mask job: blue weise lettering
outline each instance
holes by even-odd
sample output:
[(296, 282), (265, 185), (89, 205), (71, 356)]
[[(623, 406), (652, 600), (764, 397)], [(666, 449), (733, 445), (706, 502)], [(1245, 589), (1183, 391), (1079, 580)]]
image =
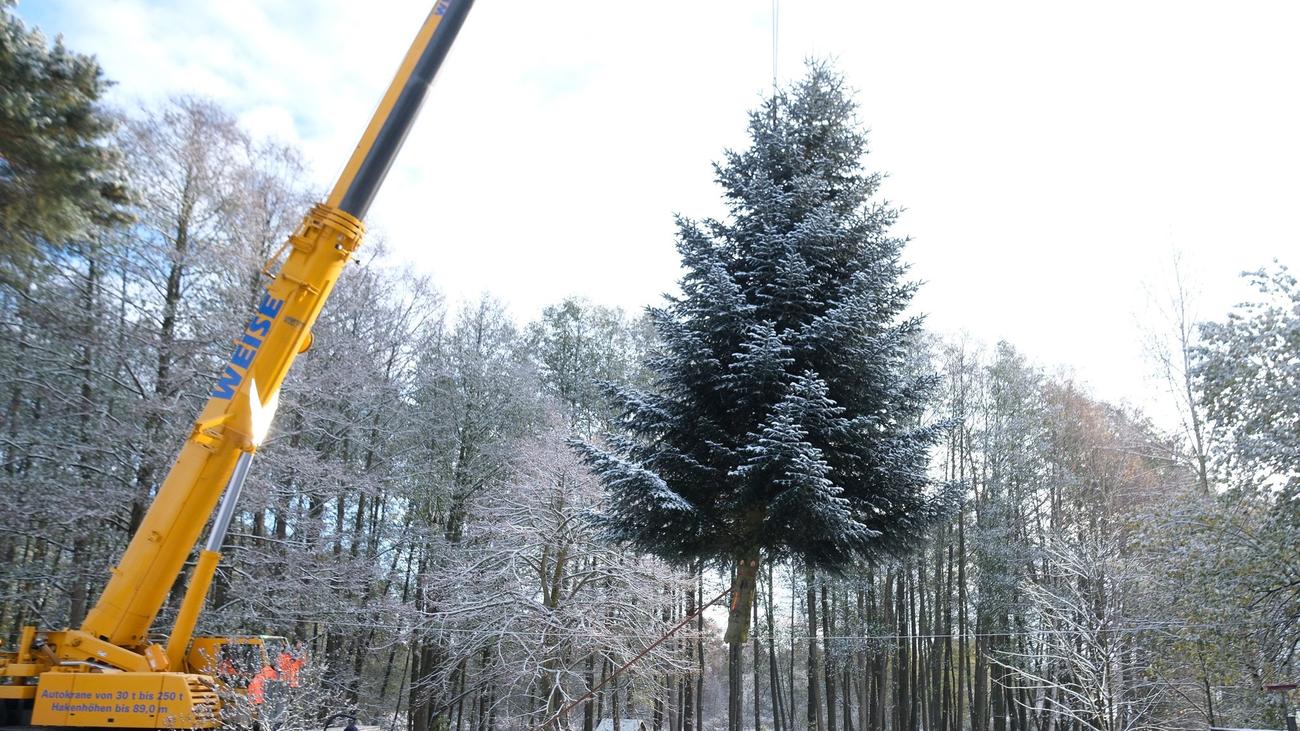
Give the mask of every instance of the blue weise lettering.
[(251, 321), (247, 329), (249, 333), (264, 337), (269, 333), (271, 320), (258, 316)]
[(258, 312), (269, 319), (274, 319), (280, 311), (284, 303), (284, 299), (278, 299), (272, 298), (268, 292), (261, 299), (258, 306)]
[(210, 397), (228, 399), (233, 397), (239, 385), (242, 383), (243, 373), (237, 370), (231, 365), (227, 365), (210, 395)]
[(276, 299), (266, 292), (258, 303), (257, 313), (250, 322), (220, 376), (216, 385), (210, 393), (213, 398), (228, 399), (232, 398), (242, 383), (245, 373), (252, 363), (263, 341), (257, 336), (265, 337), (269, 334), (272, 322), (278, 315), (284, 304), (284, 299)]
[(247, 347), (241, 344), (236, 346), (231, 358), (232, 364), (246, 370), (251, 364), (254, 356), (256, 352), (256, 348)]

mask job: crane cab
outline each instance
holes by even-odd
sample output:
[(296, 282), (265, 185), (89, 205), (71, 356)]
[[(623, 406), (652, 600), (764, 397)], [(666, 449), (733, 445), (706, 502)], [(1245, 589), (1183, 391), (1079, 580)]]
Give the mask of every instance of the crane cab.
[(193, 639), (185, 660), (187, 671), (212, 677), (215, 682), (222, 704), (222, 723), (241, 728), (276, 728), (285, 715), (288, 688), (297, 686), (297, 670), (303, 660), (293, 653), (289, 642), (285, 637), (266, 635), (243, 636), (200, 636)]
[(266, 667), (276, 668), (276, 658), (290, 647), (285, 637), (266, 635), (249, 635), (245, 636), (199, 636), (194, 638), (186, 655), (186, 668), (188, 672), (212, 676), (224, 684), (241, 692), (245, 692), (253, 678)]

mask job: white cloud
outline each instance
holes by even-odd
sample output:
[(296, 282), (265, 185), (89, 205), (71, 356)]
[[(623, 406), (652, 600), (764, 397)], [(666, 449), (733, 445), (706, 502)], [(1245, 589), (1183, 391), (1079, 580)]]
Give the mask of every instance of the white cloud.
[(257, 139), (267, 139), (297, 146), (302, 146), (300, 133), (290, 111), (280, 106), (262, 105), (244, 111), (239, 117), (240, 125)]

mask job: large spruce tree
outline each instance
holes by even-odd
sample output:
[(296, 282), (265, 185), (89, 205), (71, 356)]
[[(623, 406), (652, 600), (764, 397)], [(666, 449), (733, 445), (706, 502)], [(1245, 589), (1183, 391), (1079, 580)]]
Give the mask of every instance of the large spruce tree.
[(882, 176), (863, 170), (867, 140), (841, 76), (815, 63), (803, 79), (750, 114), (748, 150), (727, 152), (715, 169), (730, 214), (723, 220), (679, 220), (678, 248), (685, 269), (680, 296), (650, 313), (662, 342), (650, 365), (657, 378), (651, 390), (615, 389), (613, 395), (623, 414), (622, 429), (603, 446), (584, 445), (585, 456), (607, 488), (607, 507), (602, 520), (611, 538), (673, 561), (703, 559), (736, 568), (727, 641), (735, 645), (746, 640), (758, 560), (794, 555), (829, 570), (899, 552), (919, 537), (944, 510), (946, 499), (926, 478), (927, 453), (939, 431), (921, 420), (931, 381), (908, 370), (905, 361), (921, 322), (903, 315), (915, 289), (899, 256), (906, 240), (889, 233), (898, 212), (876, 196)]

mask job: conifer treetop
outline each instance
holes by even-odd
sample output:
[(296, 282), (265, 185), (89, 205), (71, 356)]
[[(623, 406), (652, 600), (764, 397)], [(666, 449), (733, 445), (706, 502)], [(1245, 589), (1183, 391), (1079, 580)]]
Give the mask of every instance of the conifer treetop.
[(863, 168), (868, 141), (842, 77), (825, 64), (811, 63), (805, 76), (749, 114), (749, 147), (726, 152), (714, 170), (729, 213), (724, 220), (678, 218), (677, 247), (685, 270), (679, 295), (649, 312), (661, 342), (649, 365), (655, 377), (650, 389), (610, 388), (623, 419), (606, 441), (579, 447), (607, 490), (601, 522), (608, 537), (673, 561), (730, 560), (758, 555), (796, 555), (830, 569), (903, 551), (946, 509), (949, 496), (926, 478), (927, 455), (940, 427), (922, 420), (933, 378), (909, 370), (907, 355), (920, 329), (920, 319), (903, 314), (915, 290), (900, 259), (905, 240), (890, 233), (898, 211), (877, 197), (881, 176)]

